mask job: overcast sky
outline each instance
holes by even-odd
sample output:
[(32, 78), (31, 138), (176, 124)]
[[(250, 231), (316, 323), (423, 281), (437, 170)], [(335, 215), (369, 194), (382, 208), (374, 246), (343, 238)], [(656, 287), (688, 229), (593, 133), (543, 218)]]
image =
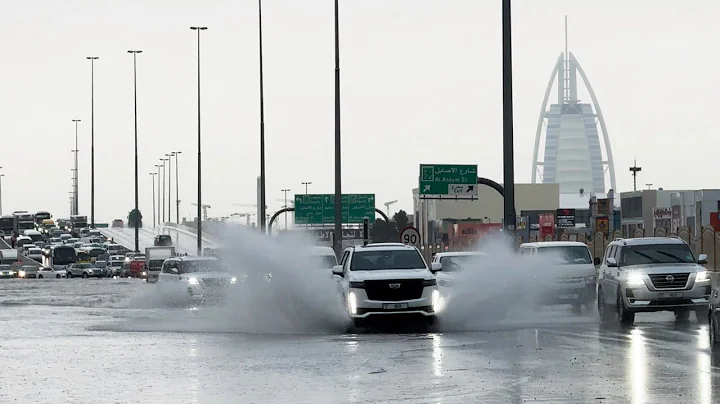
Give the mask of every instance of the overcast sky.
[[(90, 215), (90, 65), (85, 56), (100, 56), (95, 65), (96, 216), (98, 223), (126, 217), (134, 203), (132, 58), (127, 49), (143, 49), (138, 58), (138, 101), (140, 204), (146, 221), (152, 221), (151, 173), (162, 154), (179, 149), (181, 216), (191, 216), (197, 196), (196, 35), (188, 26), (207, 25), (202, 35), (203, 198), (213, 216), (252, 211), (256, 199), (256, 178), (259, 174), (259, 135), (257, 2), (252, 0), (57, 0), (4, 1), (0, 15), (0, 103), (3, 213), (21, 209), (51, 211), (57, 218), (69, 215), (75, 118), (80, 122), (80, 213)], [(638, 183), (671, 188), (720, 188), (717, 172), (717, 112), (720, 105), (716, 44), (720, 3), (716, 0), (672, 1), (650, 0), (514, 0), (513, 15), (514, 110), (516, 183), (530, 182), (534, 134), (545, 86), (557, 57), (563, 49), (563, 18), (569, 15), (569, 46), (587, 73), (604, 112), (614, 154), (619, 191), (632, 190), (629, 168), (635, 155), (643, 169)], [(410, 209), (420, 163), (478, 163), (480, 175), (502, 182), (502, 112), (501, 1), (468, 0), (340, 0), (344, 193), (376, 193), (378, 202), (399, 199), (393, 209)], [(264, 0), (264, 17), (267, 196), (270, 213), (282, 206), (283, 187), (303, 194), (302, 181), (311, 181), (310, 193), (334, 193), (333, 160), (333, 2), (329, 0)]]

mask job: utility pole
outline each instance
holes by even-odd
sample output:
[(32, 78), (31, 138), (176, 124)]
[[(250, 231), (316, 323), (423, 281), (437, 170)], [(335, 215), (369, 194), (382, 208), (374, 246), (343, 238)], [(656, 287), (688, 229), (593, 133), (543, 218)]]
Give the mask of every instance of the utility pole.
[(201, 145), (201, 94), (200, 55), (200, 35), (201, 31), (207, 30), (207, 27), (201, 26), (192, 26), (191, 30), (197, 31), (197, 102), (198, 112), (197, 116), (198, 138), (198, 154), (197, 177), (197, 202), (198, 206), (197, 213), (197, 254), (199, 257), (202, 253), (202, 219), (201, 215), (202, 211), (202, 173), (201, 168), (202, 164)]
[(179, 209), (180, 205), (179, 194), (179, 159), (178, 161), (179, 155), (183, 152), (179, 151), (174, 151), (173, 153), (176, 159), (176, 223), (180, 225), (180, 218)]
[(168, 194), (167, 201), (167, 222), (172, 222), (171, 215), (171, 205), (172, 207), (171, 199), (171, 195), (172, 173), (172, 168), (171, 168), (173, 153), (168, 153), (170, 154), (166, 154), (168, 161), (168, 185), (167, 196)]
[(95, 229), (95, 181), (94, 136), (94, 61), (100, 57), (90, 56), (85, 58), (90, 60), (91, 64), (91, 215), (90, 228)]
[(138, 54), (143, 52), (140, 50), (129, 50), (127, 51), (133, 55), (133, 72), (134, 94), (134, 166), (135, 188), (135, 206), (134, 208), (136, 216), (134, 238), (135, 246), (135, 252), (139, 252), (139, 226), (140, 222), (139, 199), (139, 194), (138, 161), (138, 137), (137, 114), (137, 67), (136, 58)]
[(633, 178), (633, 190), (637, 192), (637, 173), (643, 170), (642, 169), (642, 168), (637, 166), (636, 159), (634, 159), (634, 166), (630, 167), (629, 170), (632, 174)]
[[(2, 215), (2, 176), (3, 178), (5, 174), (0, 174), (0, 215)], [(1, 167), (0, 167), (1, 170), (3, 168)]]
[[(166, 213), (165, 208), (165, 202), (166, 204), (165, 197), (165, 191), (166, 181), (165, 183), (167, 169), (166, 164), (169, 160), (169, 158), (161, 158), (160, 161), (162, 161), (162, 211), (161, 217), (160, 215), (163, 225), (166, 221), (165, 214)], [(158, 196), (158, 200), (160, 199)]]
[[(156, 167), (157, 171), (157, 191), (158, 199), (159, 199), (160, 194), (161, 196), (161, 190), (160, 186), (161, 184), (160, 180), (160, 176), (162, 165), (160, 164), (155, 164), (154, 166)], [(157, 212), (158, 228), (159, 226), (159, 221), (161, 217), (161, 213), (159, 200), (158, 200), (157, 207)], [(153, 210), (155, 211), (155, 207)]]
[(156, 210), (156, 204), (155, 183), (155, 177), (156, 177), (158, 173), (152, 172), (148, 174), (152, 176), (152, 187), (153, 207), (153, 228), (157, 227)]
[(71, 120), (75, 123), (75, 139), (74, 162), (74, 192), (73, 197), (74, 201), (73, 208), (73, 214), (78, 215), (79, 209), (78, 207), (79, 203), (78, 198), (79, 194), (78, 189), (78, 151), (78, 125), (81, 120), (79, 119), (75, 119)]
[(263, 47), (262, 24), (262, 0), (258, 0), (258, 28), (259, 50), (259, 92), (260, 114), (260, 174), (259, 221), (261, 233), (265, 234), (266, 228), (266, 183), (265, 160), (264, 106), (264, 83), (263, 60)]
[(333, 248), (337, 257), (340, 257), (342, 252), (342, 205), (341, 150), (341, 110), (340, 103), (341, 99), (340, 94), (340, 60), (339, 29), (339, 0), (334, 0), (334, 15), (335, 79), (335, 120), (334, 124), (335, 134), (335, 191), (334, 200), (335, 204), (334, 215), (334, 225)]
[(514, 240), (516, 221), (514, 186), (514, 158), (513, 135), (512, 60), (511, 23), (511, 0), (502, 0), (502, 47), (503, 61), (502, 65), (503, 73), (503, 163), (504, 179), (503, 183), (504, 191), (504, 230), (508, 236)]
[(308, 192), (308, 185), (310, 185), (313, 183), (311, 182), (301, 182), (301, 184), (305, 186), (305, 193), (307, 196)]
[[(291, 190), (289, 189), (283, 189), (280, 191), (284, 192), (284, 199), (285, 201), (284, 208), (286, 208), (288, 207), (287, 198), (287, 193)], [(285, 219), (285, 230), (289, 229), (288, 228), (287, 221), (287, 212), (286, 212), (283, 214)]]

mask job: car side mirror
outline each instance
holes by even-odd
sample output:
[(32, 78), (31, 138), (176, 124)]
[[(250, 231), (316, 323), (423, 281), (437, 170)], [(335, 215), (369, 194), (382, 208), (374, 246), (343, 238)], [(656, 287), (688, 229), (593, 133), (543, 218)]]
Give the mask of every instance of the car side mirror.
[(597, 266), (601, 265), (601, 259), (599, 257), (595, 257), (594, 260), (594, 265)]
[(431, 267), (430, 269), (432, 273), (434, 273), (442, 271), (442, 265), (441, 263), (433, 262), (432, 264), (431, 262)]
[(618, 267), (618, 265), (616, 259), (613, 257), (608, 257), (606, 261), (608, 267)]
[(698, 257), (698, 263), (701, 264), (707, 264), (707, 258), (708, 260), (707, 254), (700, 254)]
[(343, 268), (341, 265), (337, 265), (332, 267), (332, 274), (334, 275), (343, 276)]

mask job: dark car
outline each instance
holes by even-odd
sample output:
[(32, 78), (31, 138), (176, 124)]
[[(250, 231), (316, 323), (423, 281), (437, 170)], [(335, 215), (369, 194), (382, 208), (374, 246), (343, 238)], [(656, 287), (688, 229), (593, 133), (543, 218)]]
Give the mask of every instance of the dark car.
[(154, 246), (172, 246), (172, 240), (171, 236), (166, 234), (161, 234), (163, 235), (157, 235), (154, 240)]
[(121, 219), (114, 219), (112, 223), (112, 228), (123, 228), (124, 226), (124, 221)]

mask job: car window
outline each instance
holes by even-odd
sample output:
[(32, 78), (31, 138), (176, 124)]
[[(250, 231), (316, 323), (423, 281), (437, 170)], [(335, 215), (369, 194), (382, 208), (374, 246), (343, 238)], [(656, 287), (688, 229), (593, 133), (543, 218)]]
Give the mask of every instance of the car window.
[(350, 266), (350, 270), (355, 271), (387, 270), (413, 269), (422, 268), (427, 268), (419, 252), (413, 249), (404, 249), (402, 250), (386, 250), (364, 251), (356, 251), (353, 256)]
[(439, 261), (442, 266), (443, 272), (451, 272), (462, 269), (470, 264), (478, 262), (479, 255), (458, 255), (456, 256), (447, 256), (441, 257)]
[(207, 272), (225, 272), (225, 268), (221, 264), (219, 260), (199, 260), (195, 261), (184, 261), (180, 264), (179, 269), (179, 273), (184, 274), (184, 273)]
[(624, 246), (622, 250), (621, 259), (621, 265), (625, 266), (634, 265), (661, 264), (680, 263), (694, 263), (696, 258), (687, 244), (655, 244), (653, 245), (638, 245)]
[(583, 245), (579, 245), (575, 246), (558, 246), (538, 248), (538, 255), (546, 256), (551, 255), (559, 258), (563, 263), (568, 265), (573, 264), (592, 264), (593, 261), (588, 248)]

